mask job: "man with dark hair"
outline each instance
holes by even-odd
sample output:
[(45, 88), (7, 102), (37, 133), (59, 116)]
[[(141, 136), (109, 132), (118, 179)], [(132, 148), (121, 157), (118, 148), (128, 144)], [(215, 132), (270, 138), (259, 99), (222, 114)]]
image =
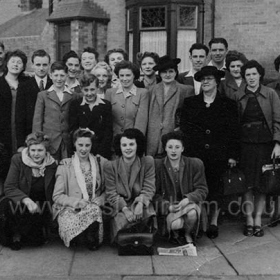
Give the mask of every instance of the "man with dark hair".
[(17, 92), (16, 111), (15, 117), (16, 129), (16, 134), (18, 147), (18, 151), (22, 150), (22, 148), (25, 144), (25, 140), (26, 136), (32, 132), (32, 124), (35, 106), (37, 98), (38, 92), (42, 91), (49, 88), (52, 84), (52, 82), (48, 75), (49, 68), (51, 59), (49, 54), (45, 50), (41, 49), (34, 52), (31, 58), (33, 68), (35, 75), (24, 83), (20, 85)]
[(71, 50), (70, 51), (66, 53), (63, 57), (63, 63), (67, 66), (68, 70), (67, 79), (65, 83), (65, 87), (67, 87), (71, 92), (80, 93), (81, 93), (81, 89), (79, 81), (77, 79), (80, 73), (80, 59), (78, 55), (75, 51)]
[(208, 65), (210, 66), (214, 66), (221, 70), (225, 71), (226, 69), (225, 63), (225, 59), (228, 49), (228, 44), (226, 40), (227, 39), (221, 38), (214, 38), (209, 41), (210, 54), (211, 60)]
[(191, 69), (188, 71), (182, 73), (178, 75), (177, 81), (180, 83), (193, 86), (195, 91), (196, 96), (200, 91), (201, 83), (199, 82), (194, 80), (194, 74), (199, 71), (200, 71), (202, 67), (206, 65), (206, 61), (209, 50), (207, 46), (203, 44), (199, 43), (194, 43), (191, 47), (189, 51), (190, 55), (189, 58), (191, 62)]

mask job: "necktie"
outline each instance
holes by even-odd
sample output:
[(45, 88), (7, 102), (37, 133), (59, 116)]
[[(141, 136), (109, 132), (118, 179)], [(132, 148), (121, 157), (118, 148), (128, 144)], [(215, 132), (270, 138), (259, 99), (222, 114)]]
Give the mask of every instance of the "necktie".
[(40, 82), (40, 91), (43, 91), (44, 89), (44, 83), (42, 79)]

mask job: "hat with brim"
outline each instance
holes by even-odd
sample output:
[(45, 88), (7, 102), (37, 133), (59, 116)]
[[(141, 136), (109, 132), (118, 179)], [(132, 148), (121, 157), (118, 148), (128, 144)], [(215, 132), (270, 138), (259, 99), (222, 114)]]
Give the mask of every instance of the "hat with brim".
[(173, 59), (171, 58), (167, 55), (160, 57), (159, 60), (158, 64), (155, 66), (153, 68), (154, 71), (159, 71), (159, 72), (172, 68), (177, 68), (177, 66), (181, 61), (181, 59), (177, 58)]
[(216, 80), (220, 81), (225, 75), (225, 72), (217, 69), (215, 66), (205, 66), (201, 68), (201, 70), (196, 73), (195, 72), (194, 78), (195, 80), (200, 82), (203, 77), (208, 76), (214, 76)]

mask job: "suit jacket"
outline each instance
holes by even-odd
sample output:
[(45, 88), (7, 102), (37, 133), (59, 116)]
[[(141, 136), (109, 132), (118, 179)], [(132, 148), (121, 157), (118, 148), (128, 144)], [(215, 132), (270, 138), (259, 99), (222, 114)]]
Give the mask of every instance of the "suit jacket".
[(146, 134), (146, 131), (148, 119), (148, 113), (149, 97), (147, 89), (137, 88), (136, 95), (132, 95), (129, 99), (125, 99), (123, 93), (117, 93), (117, 88), (111, 88), (106, 91), (105, 98), (107, 100), (111, 103), (112, 107), (113, 125), (113, 135), (121, 133), (126, 129), (131, 128), (136, 128), (140, 130), (144, 134)]
[(128, 178), (122, 157), (121, 157), (114, 161), (109, 161), (105, 164), (104, 168), (106, 191), (106, 196), (108, 201), (115, 210), (113, 216), (122, 210), (122, 208), (126, 206), (131, 206), (135, 202), (141, 201), (147, 207), (148, 207), (155, 193), (155, 172), (154, 161), (152, 157), (148, 156), (143, 156), (141, 159), (137, 157), (132, 166), (131, 171), (130, 179), (128, 182)]
[(72, 133), (80, 127), (83, 128), (88, 128), (93, 131), (94, 131), (97, 138), (93, 145), (93, 152), (94, 154), (98, 153), (108, 159), (110, 159), (111, 155), (112, 133), (113, 135), (112, 126), (112, 107), (109, 101), (101, 99), (106, 104), (100, 104), (97, 106), (93, 107), (92, 112), (87, 104), (81, 106), (83, 99), (83, 97), (72, 102), (69, 109), (69, 124), (70, 132)]
[[(10, 168), (5, 182), (4, 187), (5, 196), (10, 199), (15, 203), (19, 203), (25, 198), (29, 196), (32, 185), (32, 169), (28, 166), (23, 163), (21, 153), (13, 155), (11, 162)], [(52, 203), (52, 195), (54, 187), (55, 181), (55, 174), (57, 167), (56, 162), (46, 167), (45, 172), (44, 178), (45, 184), (45, 191), (46, 199)]]
[[(0, 143), (4, 144), (6, 150), (8, 153), (10, 159), (12, 155), (12, 143), (11, 124), (12, 114), (11, 110), (12, 106), (12, 97), (11, 90), (9, 85), (5, 79), (5, 76), (1, 76), (3, 77), (0, 77)], [(23, 83), (30, 78), (24, 77), (20, 77), (19, 80), (19, 88), (21, 85), (21, 83)]]
[[(205, 176), (204, 167), (202, 161), (197, 158), (193, 158), (182, 156), (179, 168), (179, 172), (180, 182), (179, 182), (181, 194), (183, 198), (188, 198), (190, 202), (193, 202), (197, 204), (202, 203), (206, 198), (208, 193), (208, 189)], [(155, 209), (157, 209), (159, 214), (165, 215), (168, 214), (168, 208), (171, 203), (177, 200), (176, 187), (170, 168), (169, 160), (166, 156), (164, 159), (155, 159), (156, 175), (156, 193), (154, 201), (156, 205)]]
[(69, 110), (70, 104), (72, 100), (77, 98), (76, 94), (71, 94), (67, 92), (64, 92), (64, 97), (61, 103), (55, 91), (51, 91), (45, 90), (46, 91), (39, 92), (36, 103), (33, 121), (32, 131), (42, 131), (50, 137), (52, 149), (52, 153), (55, 153), (58, 149), (62, 141), (66, 144), (66, 146), (70, 147), (69, 124)]
[(187, 72), (180, 73), (177, 78), (177, 81), (182, 84), (189, 85), (194, 87), (194, 77), (188, 76), (186, 78), (186, 76), (189, 72), (190, 71), (185, 71)]
[(177, 109), (182, 107), (185, 98), (192, 96), (194, 93), (193, 87), (181, 84), (175, 81), (171, 85), (165, 101), (164, 99), (164, 87), (162, 82), (157, 84), (151, 89), (150, 94), (149, 117), (148, 127), (147, 134), (147, 154), (154, 156), (163, 152), (161, 141), (162, 135), (175, 130), (175, 121), (176, 113)]
[[(35, 77), (32, 77), (31, 79), (21, 84), (18, 88), (17, 95), (16, 108), (15, 121), (16, 125), (16, 129), (17, 143), (18, 147), (24, 146), (26, 137), (32, 132), (32, 125), (35, 107), (37, 96), (40, 91)], [(46, 89), (47, 89), (52, 85), (52, 81), (48, 76), (47, 78)]]
[[(260, 92), (257, 97), (257, 99), (261, 108), (269, 128), (271, 133), (273, 136), (273, 141), (276, 141), (280, 143), (280, 100), (277, 94), (274, 89), (261, 85)], [(238, 103), (239, 119), (242, 120), (243, 114), (246, 108), (247, 104), (249, 98), (245, 91), (239, 91), (231, 98)]]
[[(82, 192), (78, 184), (76, 177), (75, 171), (72, 162), (72, 158), (67, 158), (69, 159), (64, 159), (64, 163), (58, 166), (56, 174), (56, 180), (54, 189), (53, 194), (53, 200), (54, 204), (53, 209), (53, 218), (55, 219), (58, 214), (65, 208), (70, 208), (74, 209), (75, 203), (79, 201), (83, 198)], [(104, 176), (103, 170), (106, 159), (100, 156), (100, 164), (101, 170), (99, 169), (99, 165), (95, 156), (96, 170), (97, 174), (96, 179), (96, 184), (95, 197), (99, 198), (100, 205), (104, 204), (105, 193)]]

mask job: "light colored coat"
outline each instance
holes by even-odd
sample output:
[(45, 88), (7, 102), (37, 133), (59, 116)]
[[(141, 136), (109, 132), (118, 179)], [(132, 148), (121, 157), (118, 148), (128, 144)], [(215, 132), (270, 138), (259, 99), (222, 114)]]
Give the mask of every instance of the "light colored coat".
[[(56, 181), (53, 194), (53, 203), (54, 201), (53, 210), (53, 218), (55, 219), (58, 214), (65, 208), (70, 208), (74, 209), (75, 203), (83, 198), (82, 193), (77, 181), (74, 169), (71, 158), (67, 159), (64, 159), (64, 164), (59, 165), (56, 174)], [(105, 193), (104, 177), (103, 168), (104, 164), (107, 160), (100, 156), (100, 162), (101, 170), (99, 169), (99, 165), (97, 161), (96, 157), (94, 157), (96, 165), (96, 187), (95, 196), (99, 199), (100, 205), (104, 205)]]
[(61, 103), (55, 91), (50, 91), (46, 90), (38, 93), (33, 120), (33, 124), (32, 129), (33, 132), (39, 131), (43, 132), (50, 137), (52, 149), (52, 154), (58, 150), (62, 140), (68, 148), (70, 146), (69, 125), (68, 121), (69, 117), (69, 107), (72, 100), (78, 96), (74, 95), (64, 91), (64, 97)]
[(105, 99), (111, 102), (112, 107), (113, 125), (113, 135), (121, 133), (126, 129), (131, 128), (138, 128), (145, 136), (147, 127), (148, 117), (149, 96), (147, 90), (142, 88), (137, 88), (135, 97), (133, 94), (131, 98), (125, 99), (123, 93), (117, 93), (118, 88), (111, 88), (106, 91)]
[(147, 135), (147, 154), (150, 155), (155, 156), (162, 153), (163, 151), (161, 140), (162, 135), (174, 131), (175, 127), (175, 120), (176, 110), (182, 107), (184, 99), (194, 95), (194, 91), (193, 87), (188, 85), (184, 85), (174, 81), (171, 86), (167, 94), (167, 98), (164, 98), (164, 86), (162, 82), (155, 85), (151, 90), (150, 94), (149, 117)]

